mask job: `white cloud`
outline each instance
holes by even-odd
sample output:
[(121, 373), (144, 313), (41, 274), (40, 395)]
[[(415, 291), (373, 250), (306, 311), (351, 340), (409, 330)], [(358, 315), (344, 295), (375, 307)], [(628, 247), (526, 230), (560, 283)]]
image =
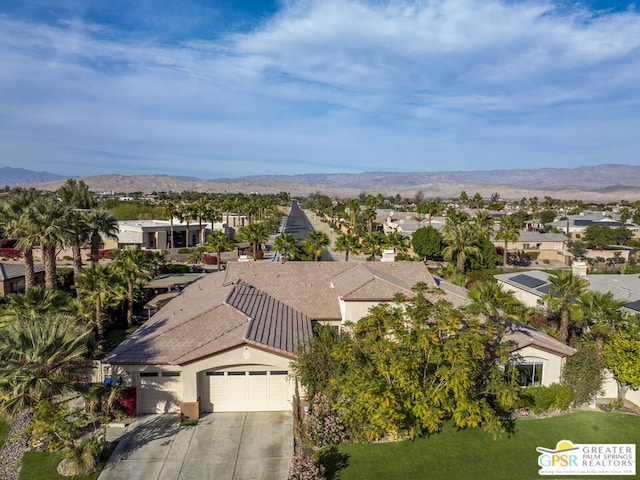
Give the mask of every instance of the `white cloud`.
[[(397, 170), (442, 170), (443, 165), (466, 168), (513, 166), (520, 159), (528, 166), (557, 165), (557, 157), (574, 165), (614, 161), (634, 163), (640, 142), (630, 125), (638, 125), (640, 82), (640, 16), (633, 10), (601, 16), (585, 10), (564, 11), (551, 2), (511, 2), (470, 0), (362, 2), (343, 0), (287, 2), (276, 15), (250, 32), (171, 42), (131, 34), (80, 19), (58, 24), (31, 23), (5, 16), (0, 18), (0, 54), (4, 67), (0, 72), (0, 92), (5, 100), (0, 117), (0, 147), (21, 163), (53, 170), (51, 163), (69, 159), (77, 171), (85, 158), (88, 170), (135, 162), (142, 168), (171, 173), (189, 169), (189, 174), (227, 175), (284, 172), (326, 171)], [(580, 147), (581, 138), (590, 145), (588, 153)]]

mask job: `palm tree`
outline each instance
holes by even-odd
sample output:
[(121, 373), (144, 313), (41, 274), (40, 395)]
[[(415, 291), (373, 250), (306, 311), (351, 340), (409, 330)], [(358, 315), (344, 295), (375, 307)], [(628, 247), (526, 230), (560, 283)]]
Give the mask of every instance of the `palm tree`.
[(253, 258), (257, 260), (259, 245), (267, 240), (267, 235), (262, 224), (258, 223), (254, 223), (246, 226), (239, 230), (238, 235), (240, 238), (251, 243), (253, 252)]
[(68, 220), (68, 225), (66, 243), (71, 246), (73, 260), (74, 278), (78, 276), (83, 270), (82, 252), (81, 247), (89, 241), (90, 229), (87, 221), (87, 212), (75, 209), (73, 209), (68, 212), (67, 222)]
[(10, 414), (32, 409), (39, 403), (70, 391), (79, 378), (91, 367), (87, 359), (88, 353), (88, 344), (91, 339), (91, 329), (77, 323), (73, 317), (66, 315), (49, 313), (41, 316), (17, 317), (0, 331), (0, 409)]
[(471, 313), (484, 315), (490, 319), (495, 320), (502, 316), (516, 318), (515, 313), (522, 308), (522, 304), (516, 300), (512, 292), (504, 290), (498, 283), (492, 282), (475, 283), (468, 291), (468, 299), (471, 301), (467, 308)]
[(362, 241), (362, 249), (365, 253), (370, 255), (371, 261), (375, 261), (376, 257), (381, 255), (385, 242), (385, 237), (382, 233), (378, 232), (372, 232), (364, 235)]
[(51, 312), (56, 312), (67, 311), (71, 300), (67, 294), (57, 291), (52, 290), (43, 286), (37, 286), (25, 290), (24, 293), (9, 295), (7, 298), (7, 303), (3, 310), (4, 315), (21, 317), (33, 315), (37, 316), (41, 316)]
[(330, 244), (330, 240), (327, 234), (320, 231), (314, 230), (308, 233), (308, 237), (303, 240), (303, 249), (312, 255), (314, 261), (318, 261), (323, 250), (325, 250)]
[(355, 235), (349, 234), (341, 234), (336, 240), (334, 247), (336, 251), (341, 252), (345, 252), (345, 262), (348, 262), (350, 252), (356, 253), (360, 251), (360, 244), (359, 240)]
[(543, 297), (549, 308), (560, 310), (560, 323), (558, 331), (558, 340), (567, 343), (570, 317), (575, 321), (579, 319), (581, 312), (576, 303), (579, 298), (584, 292), (588, 285), (588, 281), (573, 275), (571, 271), (562, 270), (558, 272), (550, 274), (548, 279), (551, 284), (548, 294)]
[(625, 304), (625, 302), (615, 300), (611, 292), (602, 293), (604, 292), (586, 290), (580, 297), (579, 301), (588, 323), (590, 332), (595, 336), (595, 351), (597, 359), (601, 359), (605, 340), (622, 318), (622, 314), (620, 310)]
[(127, 282), (127, 326), (133, 327), (133, 317), (135, 294), (135, 285), (151, 278), (149, 270), (151, 266), (150, 262), (145, 252), (138, 250), (128, 249), (119, 252), (111, 265), (113, 272)]
[(176, 206), (172, 203), (166, 203), (163, 208), (163, 213), (164, 217), (169, 219), (170, 225), (170, 233), (168, 241), (168, 248), (170, 249), (174, 247), (174, 219), (178, 214)]
[(354, 198), (349, 198), (346, 203), (346, 207), (349, 208), (351, 220), (351, 228), (354, 229), (357, 221), (357, 217), (360, 211), (360, 204), (358, 200)]
[(42, 248), (43, 260), (45, 271), (45, 283), (47, 287), (53, 290), (57, 290), (57, 280), (56, 251), (57, 247), (64, 244), (69, 235), (69, 221), (68, 216), (69, 210), (61, 203), (51, 197), (43, 197), (41, 200), (36, 202), (32, 211), (32, 220), (33, 224), (39, 226), (39, 232), (37, 235)]
[(3, 227), (6, 235), (17, 239), (17, 246), (23, 250), (25, 269), (25, 288), (28, 289), (36, 286), (34, 264), (33, 250), (39, 243), (37, 236), (38, 230), (38, 226), (34, 224), (30, 213), (33, 204), (38, 197), (37, 191), (33, 190), (16, 189), (0, 203), (0, 223)]
[(404, 236), (397, 232), (393, 232), (388, 234), (384, 236), (384, 242), (383, 246), (386, 247), (393, 248), (395, 253), (405, 253), (409, 250), (408, 239)]
[(117, 221), (107, 210), (92, 210), (87, 216), (86, 221), (90, 231), (89, 239), (90, 245), (90, 257), (92, 265), (98, 264), (99, 259), (99, 250), (103, 243), (103, 236), (110, 239), (117, 239), (118, 227)]
[(208, 205), (207, 198), (203, 196), (191, 205), (192, 212), (194, 216), (198, 221), (199, 225), (199, 239), (200, 245), (204, 245), (205, 241), (205, 232), (202, 227), (202, 222), (207, 214)]
[(504, 240), (503, 263), (503, 267), (506, 268), (508, 259), (508, 242), (513, 242), (519, 239), (520, 227), (517, 217), (514, 215), (505, 215), (499, 219), (499, 228), (495, 235), (496, 239), (500, 239)]
[(221, 257), (221, 253), (228, 251), (234, 248), (234, 244), (228, 237), (224, 232), (215, 230), (208, 234), (205, 241), (205, 246), (216, 251), (217, 254), (218, 270), (221, 270), (222, 261)]
[(430, 200), (425, 202), (421, 203), (417, 206), (417, 212), (420, 217), (420, 221), (422, 221), (422, 217), (426, 215), (428, 224), (428, 226), (431, 226), (433, 216), (441, 212), (442, 208), (440, 204), (435, 200)]
[(460, 273), (464, 274), (467, 259), (472, 256), (481, 257), (481, 251), (477, 244), (478, 240), (477, 235), (474, 229), (467, 221), (461, 223), (445, 225), (444, 234), (444, 240), (447, 244), (442, 253), (445, 259), (456, 262), (456, 267)]
[(360, 213), (360, 217), (367, 222), (367, 231), (370, 235), (373, 231), (373, 221), (375, 220), (376, 216), (376, 211), (372, 208), (368, 207)]
[(288, 233), (282, 233), (275, 238), (273, 246), (275, 251), (282, 254), (283, 258), (282, 262), (285, 263), (288, 256), (297, 250), (297, 240), (292, 234)]
[(104, 313), (107, 308), (117, 305), (119, 301), (120, 294), (117, 290), (119, 284), (108, 266), (95, 264), (90, 267), (83, 270), (77, 281), (77, 287), (81, 292), (83, 300), (94, 306), (94, 318), (99, 340), (104, 339)]
[(492, 216), (486, 211), (482, 210), (483, 211), (478, 211), (471, 221), (473, 225), (477, 230), (480, 235), (490, 238), (490, 237), (493, 232), (493, 226), (495, 222)]

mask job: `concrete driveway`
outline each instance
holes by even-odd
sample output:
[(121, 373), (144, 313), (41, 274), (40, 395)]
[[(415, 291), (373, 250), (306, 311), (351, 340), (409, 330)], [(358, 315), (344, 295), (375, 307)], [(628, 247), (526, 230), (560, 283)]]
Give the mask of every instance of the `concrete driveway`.
[(200, 419), (195, 427), (179, 427), (179, 415), (150, 415), (142, 417), (129, 426), (101, 474), (98, 480), (186, 480), (199, 479), (242, 480), (246, 479), (281, 480), (286, 478), (290, 458), (293, 452), (292, 416), (289, 412), (211, 413)]

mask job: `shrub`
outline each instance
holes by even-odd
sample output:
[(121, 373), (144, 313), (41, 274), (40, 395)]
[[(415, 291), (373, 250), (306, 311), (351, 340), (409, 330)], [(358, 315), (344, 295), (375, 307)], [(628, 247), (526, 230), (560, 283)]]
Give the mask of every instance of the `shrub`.
[(325, 472), (323, 467), (314, 461), (309, 451), (302, 448), (296, 448), (289, 467), (287, 478), (289, 480), (321, 480), (325, 478)]
[(539, 251), (533, 252), (534, 251), (529, 251), (525, 253), (527, 254), (527, 255), (531, 261), (536, 261), (538, 258), (540, 254), (540, 252)]
[(315, 446), (322, 448), (326, 446), (340, 443), (344, 438), (344, 428), (340, 421), (338, 414), (332, 410), (328, 398), (321, 392), (316, 392), (310, 414), (309, 423), (309, 435)]
[(573, 404), (577, 406), (581, 405), (590, 401), (594, 395), (600, 392), (604, 378), (604, 365), (602, 360), (597, 359), (594, 346), (591, 344), (584, 343), (577, 346), (577, 354), (567, 358), (562, 373), (562, 384), (570, 386), (574, 393)]
[(102, 249), (100, 250), (99, 251), (99, 259), (104, 259), (113, 260), (118, 252), (116, 250), (106, 249)]
[(18, 259), (22, 257), (22, 250), (13, 248), (0, 248), (0, 258), (14, 259)]
[(524, 391), (522, 396), (525, 404), (531, 408), (536, 413), (540, 413), (550, 409), (563, 410), (567, 409), (573, 400), (573, 391), (571, 387), (567, 385), (553, 384), (547, 387), (545, 386), (530, 387)]

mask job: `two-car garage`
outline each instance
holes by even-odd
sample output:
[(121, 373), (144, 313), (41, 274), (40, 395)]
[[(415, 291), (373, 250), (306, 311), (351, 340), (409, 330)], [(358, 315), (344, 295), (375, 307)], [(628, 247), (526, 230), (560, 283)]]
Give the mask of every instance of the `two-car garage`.
[(261, 411), (284, 411), (291, 410), (290, 384), (287, 370), (278, 370), (263, 366), (254, 366), (246, 368), (239, 367), (215, 370), (203, 372), (200, 377), (202, 410), (206, 412)]

